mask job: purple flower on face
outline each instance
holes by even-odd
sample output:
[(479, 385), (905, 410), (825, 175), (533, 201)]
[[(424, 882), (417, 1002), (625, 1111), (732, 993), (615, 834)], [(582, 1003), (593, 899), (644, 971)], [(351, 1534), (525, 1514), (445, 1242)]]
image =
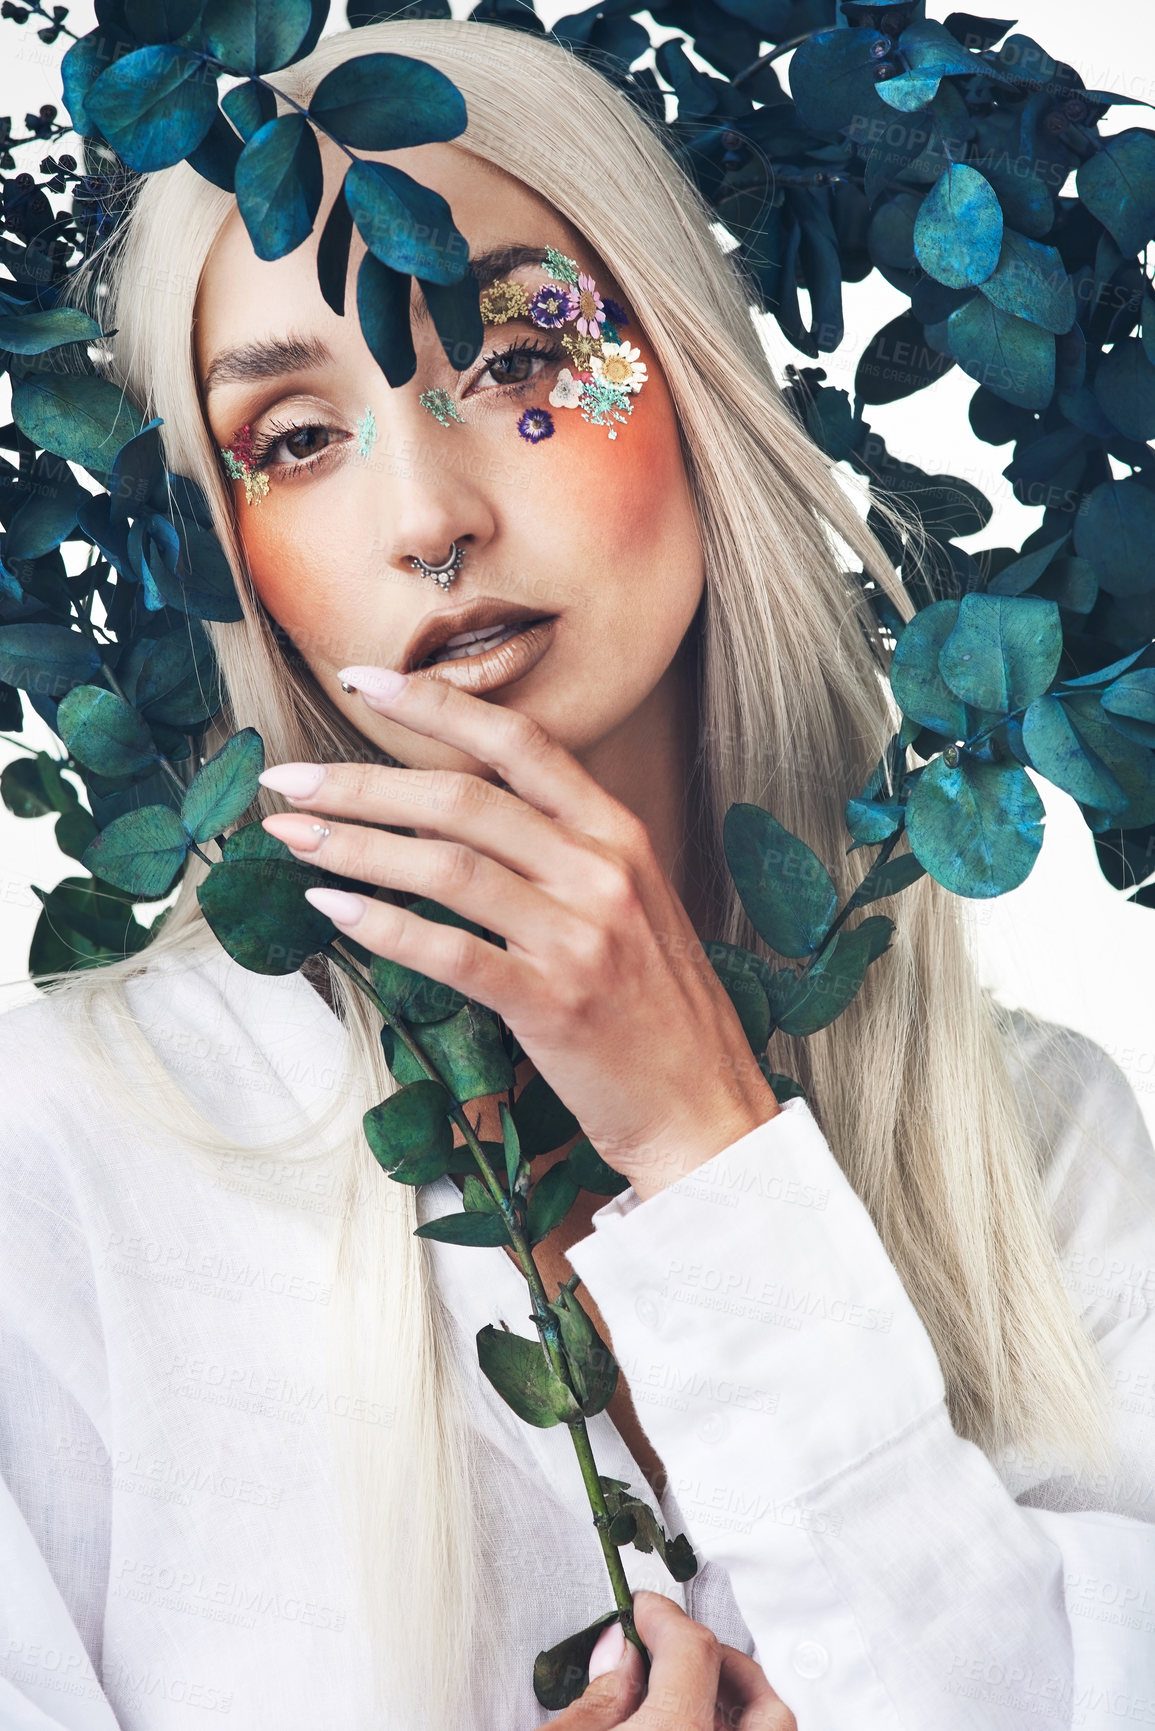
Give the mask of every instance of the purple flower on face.
[(577, 308), (576, 299), (568, 288), (553, 284), (543, 285), (529, 303), (529, 312), (532, 320), (538, 327), (553, 329), (575, 316)]
[(619, 327), (627, 325), (629, 321), (627, 314), (620, 304), (610, 297), (604, 297), (602, 304), (607, 320)]
[(534, 444), (553, 435), (555, 429), (553, 419), (548, 410), (539, 407), (525, 410), (517, 422), (518, 432), (523, 439)]

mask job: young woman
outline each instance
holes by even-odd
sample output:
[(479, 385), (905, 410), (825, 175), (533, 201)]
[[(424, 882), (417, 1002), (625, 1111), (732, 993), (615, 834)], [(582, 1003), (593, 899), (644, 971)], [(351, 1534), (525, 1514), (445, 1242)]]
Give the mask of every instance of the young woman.
[[(380, 49), (430, 60), (461, 88), (470, 120), (460, 140), (384, 157), (446, 196), (488, 293), (484, 353), (457, 374), (416, 299), (416, 377), (390, 390), (351, 313), (336, 317), (318, 292), (313, 241), (273, 264), (256, 259), (231, 198), (182, 166), (149, 177), (95, 288), (115, 377), (164, 427), (168, 461), (210, 494), (246, 615), (210, 629), (229, 693), (216, 737), (252, 724), (266, 741), (265, 825), (296, 851), (380, 890), (326, 904), (345, 933), (498, 1009), (545, 1077), (631, 1187), (608, 1203), (587, 1195), (539, 1250), (548, 1288), (574, 1272), (624, 1371), (619, 1393), (589, 1428), (601, 1473), (623, 1479), (696, 1548), (700, 1571), (680, 1588), (651, 1555), (622, 1551), (654, 1665), (644, 1703), (628, 1661), (597, 1680), (558, 1725), (881, 1731), (1114, 1723), (1151, 1695), (1155, 1170), (1135, 1098), (1103, 1052), (1070, 1032), (1000, 1012), (977, 987), (958, 903), (925, 877), (888, 907), (898, 929), (850, 1010), (805, 1043), (775, 1036), (770, 1056), (807, 1094), (778, 1103), (698, 945), (711, 936), (756, 945), (721, 859), (721, 818), (735, 799), (762, 803), (832, 866), (845, 896), (868, 864), (846, 850), (843, 811), (893, 732), (894, 714), (845, 550), (909, 613), (894, 573), (833, 468), (783, 407), (736, 276), (691, 189), (636, 112), (600, 76), (538, 38), (480, 24), (401, 22), (331, 37), (276, 80), (298, 102), (344, 57)], [(414, 1192), (384, 1179), (361, 1136), (360, 1114), (390, 1090), (375, 1017), (339, 970), (256, 976), (226, 957), (199, 914), (194, 860), (161, 933), (142, 957), (66, 981), (4, 1018), (3, 1519), (0, 1722), (15, 1727), (186, 1728), (219, 1711), (240, 1727), (525, 1731), (546, 1721), (530, 1687), (533, 1655), (610, 1608), (603, 1564), (566, 1437), (518, 1422), (479, 1374), (473, 1336), (488, 1321), (527, 1331), (525, 1286), (505, 1254), (415, 1240), (414, 1225), (462, 1204), (451, 1178)], [(558, 337), (607, 316), (631, 403), (615, 419), (587, 411), (599, 369)], [(420, 892), (504, 935), (502, 951), (403, 910), (390, 891)], [(564, 321), (532, 316), (535, 296), (567, 290), (560, 261), (576, 278)], [(327, 205), (341, 165), (325, 151)]]

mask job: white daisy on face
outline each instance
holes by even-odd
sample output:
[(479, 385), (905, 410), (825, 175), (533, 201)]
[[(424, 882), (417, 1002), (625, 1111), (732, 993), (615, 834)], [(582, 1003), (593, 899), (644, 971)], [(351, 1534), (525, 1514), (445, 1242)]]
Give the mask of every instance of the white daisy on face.
[(577, 408), (581, 400), (583, 387), (581, 382), (575, 379), (568, 368), (561, 368), (558, 374), (556, 383), (548, 398), (551, 405), (560, 408)]
[(641, 360), (639, 349), (624, 341), (619, 343), (603, 343), (601, 355), (591, 357), (591, 368), (596, 381), (611, 384), (622, 390), (636, 393), (648, 379), (646, 363)]

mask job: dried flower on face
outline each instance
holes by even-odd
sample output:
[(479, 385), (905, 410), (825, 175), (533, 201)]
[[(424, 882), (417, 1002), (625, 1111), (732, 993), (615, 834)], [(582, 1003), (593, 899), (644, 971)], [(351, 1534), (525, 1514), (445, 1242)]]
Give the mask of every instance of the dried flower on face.
[(481, 317), (486, 325), (500, 324), (516, 318), (523, 318), (529, 315), (529, 296), (524, 287), (510, 280), (503, 280), (490, 285), (484, 290), (480, 298)]

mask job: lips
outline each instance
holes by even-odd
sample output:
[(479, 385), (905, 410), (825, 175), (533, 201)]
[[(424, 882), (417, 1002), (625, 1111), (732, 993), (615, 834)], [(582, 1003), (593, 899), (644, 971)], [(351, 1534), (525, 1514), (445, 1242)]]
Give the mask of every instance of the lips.
[(409, 645), (403, 664), (403, 671), (410, 672), (465, 662), (490, 652), (528, 628), (552, 620), (553, 616), (492, 597), (479, 597), (456, 608), (439, 610), (425, 619)]

